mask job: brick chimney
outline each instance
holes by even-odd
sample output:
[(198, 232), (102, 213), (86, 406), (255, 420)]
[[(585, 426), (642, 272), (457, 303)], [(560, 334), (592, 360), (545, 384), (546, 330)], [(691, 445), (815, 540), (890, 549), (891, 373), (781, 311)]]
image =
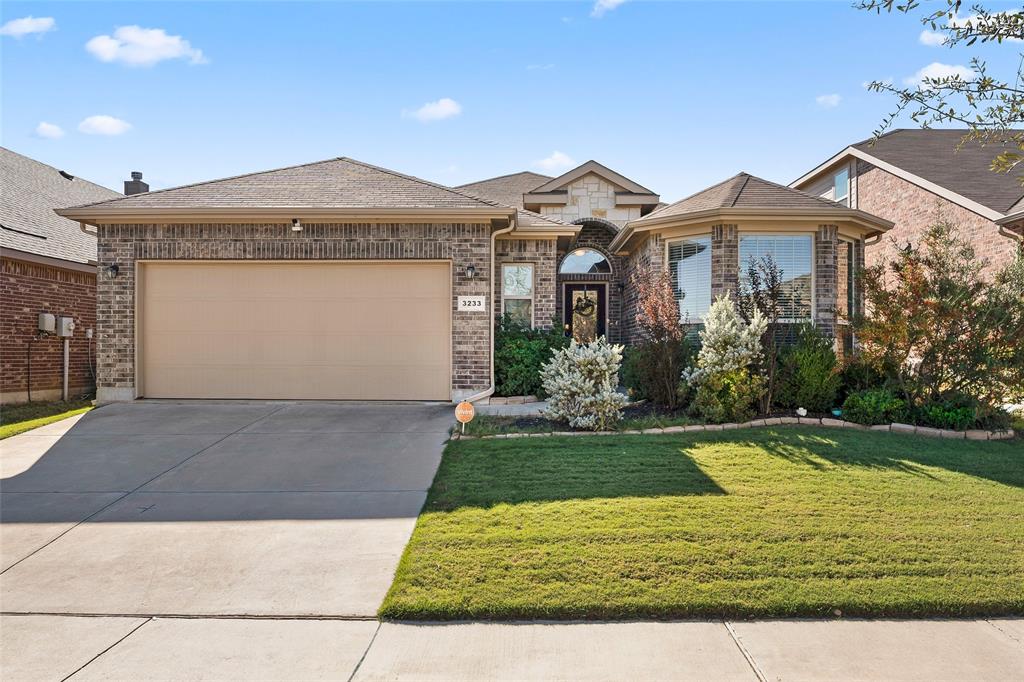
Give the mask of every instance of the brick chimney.
[(133, 171), (131, 174), (131, 181), (124, 181), (124, 195), (133, 195), (148, 192), (149, 190), (149, 185), (142, 181), (143, 173), (138, 171)]

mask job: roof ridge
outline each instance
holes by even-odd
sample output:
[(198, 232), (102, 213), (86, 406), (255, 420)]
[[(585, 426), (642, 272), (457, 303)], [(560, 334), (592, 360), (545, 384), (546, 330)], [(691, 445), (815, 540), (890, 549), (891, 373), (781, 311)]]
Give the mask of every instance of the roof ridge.
[(409, 180), (435, 188), (440, 189), (493, 206), (503, 208), (515, 208), (464, 191), (454, 188), (429, 181), (418, 177), (405, 174), (389, 169), (371, 164), (347, 157), (339, 157), (338, 160), (342, 160), (374, 170), (386, 173), (404, 179)]
[(496, 176), (454, 186), (456, 188), (461, 188), (469, 185), (473, 185), (511, 177), (518, 175), (530, 174), (549, 179), (554, 179), (554, 177), (526, 170), (527, 171), (522, 171)]
[[(145, 192), (144, 195), (151, 196), (177, 190), (201, 186), (210, 184), (282, 171), (324, 164), (344, 159), (346, 157), (334, 157), (317, 161), (291, 165), (259, 171), (238, 174), (215, 179), (191, 183)], [(124, 196), (74, 207), (78, 208), (91, 207), (128, 199), (140, 195), (126, 195)]]
[(838, 206), (844, 208), (850, 207), (841, 203), (801, 190), (778, 183), (756, 176), (747, 176), (774, 187), (796, 193), (818, 201), (826, 205), (833, 206)]
[(654, 211), (640, 219), (641, 220), (653, 216), (654, 214), (705, 193), (717, 188), (733, 180), (741, 174), (737, 174), (691, 194)]
[(728, 205), (734, 208), (739, 198), (739, 197), (749, 182), (752, 176), (742, 171), (735, 176), (735, 178), (742, 178), (742, 182), (735, 190), (732, 194), (731, 200), (729, 200)]

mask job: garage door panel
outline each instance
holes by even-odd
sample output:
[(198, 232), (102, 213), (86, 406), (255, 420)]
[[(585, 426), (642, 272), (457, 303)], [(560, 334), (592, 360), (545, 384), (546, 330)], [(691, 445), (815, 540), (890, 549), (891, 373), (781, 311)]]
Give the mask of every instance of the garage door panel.
[(156, 263), (144, 264), (140, 309), (143, 394), (150, 397), (330, 399), (448, 399), (450, 388), (450, 273), (447, 263)]

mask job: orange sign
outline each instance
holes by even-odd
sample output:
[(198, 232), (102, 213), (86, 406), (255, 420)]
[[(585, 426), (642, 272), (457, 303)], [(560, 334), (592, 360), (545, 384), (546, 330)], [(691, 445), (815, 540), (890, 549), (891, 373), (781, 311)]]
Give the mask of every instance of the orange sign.
[(455, 409), (456, 420), (463, 424), (470, 422), (475, 417), (475, 410), (472, 403), (464, 401), (458, 404)]

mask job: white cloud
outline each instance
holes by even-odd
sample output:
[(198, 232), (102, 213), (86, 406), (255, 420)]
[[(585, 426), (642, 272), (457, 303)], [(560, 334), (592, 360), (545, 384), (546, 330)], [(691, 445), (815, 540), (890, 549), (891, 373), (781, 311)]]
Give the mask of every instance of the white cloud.
[(107, 115), (95, 115), (86, 118), (78, 124), (78, 130), (83, 133), (93, 135), (116, 136), (124, 133), (132, 128), (131, 124), (121, 119)]
[(534, 165), (544, 170), (549, 172), (569, 169), (578, 165), (578, 163), (566, 154), (556, 150), (546, 158), (535, 161)]
[(946, 40), (946, 36), (944, 33), (933, 31), (928, 29), (924, 29), (919, 36), (919, 41), (922, 45), (931, 46), (941, 46), (945, 44)]
[(436, 101), (426, 103), (419, 108), (413, 111), (403, 111), (402, 116), (414, 118), (422, 122), (428, 122), (447, 119), (458, 116), (462, 113), (462, 106), (456, 101), (449, 98), (442, 98)]
[(42, 121), (37, 126), (35, 130), (36, 136), (47, 139), (58, 139), (64, 136), (64, 130), (57, 125)]
[(193, 48), (189, 42), (181, 37), (168, 35), (163, 29), (148, 29), (134, 25), (118, 27), (112, 36), (106, 35), (95, 36), (86, 43), (86, 50), (102, 62), (119, 62), (132, 66), (151, 66), (161, 61), (171, 59), (186, 59), (192, 64), (203, 64), (207, 61), (200, 49)]
[(627, 1), (625, 0), (596, 0), (591, 12), (591, 17), (600, 18), (606, 13), (615, 9)]
[(822, 108), (835, 108), (840, 104), (842, 97), (838, 94), (824, 94), (816, 97), (815, 100), (818, 106)]
[(38, 17), (29, 16), (8, 21), (0, 28), (0, 35), (6, 35), (18, 38), (31, 34), (42, 34), (54, 30), (56, 26), (54, 18), (50, 17)]
[(903, 81), (905, 85), (912, 86), (914, 85), (923, 86), (926, 79), (930, 79), (951, 78), (958, 75), (963, 81), (970, 81), (974, 79), (976, 75), (969, 67), (962, 65), (949, 65), (938, 62), (934, 62), (921, 69), (911, 76), (907, 77)]

